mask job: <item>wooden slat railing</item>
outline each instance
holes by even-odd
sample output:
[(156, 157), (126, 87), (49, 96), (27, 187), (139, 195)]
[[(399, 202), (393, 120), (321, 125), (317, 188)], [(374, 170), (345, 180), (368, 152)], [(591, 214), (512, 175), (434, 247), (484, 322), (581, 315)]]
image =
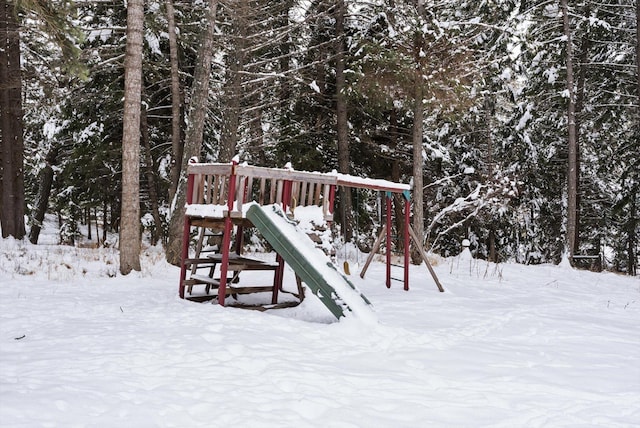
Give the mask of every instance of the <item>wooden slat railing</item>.
[(254, 201), (261, 205), (276, 204), (282, 204), (288, 207), (315, 205), (322, 208), (324, 219), (333, 220), (333, 199), (338, 179), (335, 174), (304, 172), (287, 169), (266, 168), (253, 166), (212, 163), (191, 163), (188, 167), (188, 174), (193, 175), (194, 183), (191, 203), (205, 205), (227, 205), (228, 197), (229, 180), (232, 175), (236, 181), (232, 217), (241, 217), (243, 204)]

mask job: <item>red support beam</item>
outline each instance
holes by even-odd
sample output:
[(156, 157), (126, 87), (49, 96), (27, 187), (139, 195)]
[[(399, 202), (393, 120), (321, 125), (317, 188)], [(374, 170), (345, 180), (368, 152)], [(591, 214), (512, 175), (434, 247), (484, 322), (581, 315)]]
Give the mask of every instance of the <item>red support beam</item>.
[(391, 288), (391, 245), (392, 241), (391, 234), (392, 227), (391, 220), (392, 207), (391, 202), (392, 197), (390, 192), (386, 192), (386, 284), (387, 288)]
[(276, 261), (278, 264), (278, 268), (275, 270), (272, 297), (272, 304), (277, 304), (279, 291), (282, 289), (283, 282), (284, 268), (284, 259), (279, 255), (281, 254), (276, 253)]
[[(184, 299), (185, 290), (184, 281), (186, 278), (186, 266), (185, 261), (188, 257), (190, 230), (190, 218), (185, 215), (184, 221), (181, 256), (181, 269), (179, 289), (179, 294), (180, 298)], [(187, 204), (191, 204), (193, 199), (194, 179), (194, 175), (189, 173), (187, 181), (187, 189), (186, 200)]]
[(330, 185), (329, 196), (329, 212), (333, 217), (335, 203), (336, 185)]
[[(243, 245), (244, 231), (242, 224), (237, 226), (235, 248), (235, 252), (238, 256), (241, 254)], [(247, 177), (243, 177), (241, 181), (241, 185), (243, 189), (241, 193), (241, 199), (238, 203), (237, 206), (240, 211), (242, 211), (242, 207), (247, 199), (248, 185), (248, 181)]]
[(411, 226), (411, 214), (410, 216), (411, 205), (410, 200), (408, 194), (402, 193), (405, 201), (404, 214), (404, 256), (404, 290), (407, 291), (409, 290), (409, 275), (410, 253), (410, 244), (409, 229)]
[(228, 267), (229, 265), (231, 237), (233, 226), (231, 215), (234, 206), (236, 190), (236, 170), (237, 162), (232, 160), (232, 166), (229, 181), (229, 186), (227, 195), (227, 214), (224, 223), (224, 230), (222, 246), (222, 258), (220, 268), (221, 271), (220, 282), (218, 290), (218, 303), (223, 307), (225, 303)]
[(292, 193), (292, 181), (286, 179), (283, 183), (282, 209), (286, 214), (286, 211), (289, 206), (289, 202), (291, 201)]
[[(272, 295), (272, 304), (277, 304), (278, 295), (280, 290), (282, 290), (284, 275), (284, 259), (278, 253), (276, 256), (276, 261), (279, 265), (275, 272), (274, 279), (274, 289)], [(289, 180), (285, 180), (283, 183), (282, 209), (285, 214), (287, 209), (290, 199), (291, 201), (292, 186), (292, 182)]]

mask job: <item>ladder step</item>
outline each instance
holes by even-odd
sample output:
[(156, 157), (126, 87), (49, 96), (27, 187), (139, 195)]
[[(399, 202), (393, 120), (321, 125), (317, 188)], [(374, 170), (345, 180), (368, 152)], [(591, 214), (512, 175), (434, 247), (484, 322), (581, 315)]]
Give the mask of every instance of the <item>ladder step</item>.
[[(213, 278), (206, 275), (192, 274), (189, 278), (185, 280), (185, 283), (190, 285), (199, 284), (208, 284), (218, 286), (220, 282), (220, 278)], [(239, 276), (229, 276), (227, 279), (227, 284), (235, 284), (239, 282)]]
[(215, 279), (204, 275), (202, 275), (195, 274), (190, 276), (190, 278), (185, 281), (186, 283), (193, 284), (207, 284), (217, 286), (219, 285), (219, 279)]

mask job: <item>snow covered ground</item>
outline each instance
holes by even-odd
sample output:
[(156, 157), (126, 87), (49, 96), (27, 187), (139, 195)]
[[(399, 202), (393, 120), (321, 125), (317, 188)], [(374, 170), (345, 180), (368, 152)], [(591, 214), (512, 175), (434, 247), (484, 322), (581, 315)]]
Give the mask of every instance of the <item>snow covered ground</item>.
[[(411, 290), (405, 293), (398, 282), (389, 290), (384, 285), (384, 265), (375, 261), (363, 281), (355, 273), (349, 277), (374, 304), (380, 323), (372, 326), (350, 318), (339, 322), (311, 295), (297, 308), (259, 312), (184, 301), (177, 297), (178, 269), (166, 264), (159, 249), (145, 250), (142, 272), (123, 277), (117, 274), (117, 253), (111, 249), (83, 249), (48, 245), (36, 246), (0, 239), (0, 426), (5, 427), (582, 427), (640, 427), (640, 280), (610, 273), (594, 273), (553, 266), (491, 265), (462, 257), (443, 260), (434, 268), (447, 292), (439, 294), (424, 265), (411, 268)], [(293, 273), (284, 274), (287, 287), (294, 288)]]

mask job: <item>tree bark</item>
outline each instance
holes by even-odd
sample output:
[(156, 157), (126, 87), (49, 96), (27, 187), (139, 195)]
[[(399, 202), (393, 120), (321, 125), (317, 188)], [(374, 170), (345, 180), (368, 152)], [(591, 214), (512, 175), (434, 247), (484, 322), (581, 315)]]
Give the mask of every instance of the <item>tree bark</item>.
[[(487, 145), (486, 150), (485, 165), (486, 163), (486, 173), (485, 182), (493, 180), (494, 165), (493, 148), (493, 125), (494, 102), (490, 95), (486, 94), (484, 98), (485, 130), (485, 136)], [(487, 240), (488, 252), (488, 261), (497, 263), (497, 255), (495, 235), (495, 229), (493, 224), (488, 224), (488, 236)]]
[(87, 238), (89, 241), (92, 240), (91, 218), (91, 208), (86, 206), (85, 211), (85, 216), (87, 227)]
[[(345, 62), (345, 30), (344, 26), (345, 12), (345, 5), (344, 0), (339, 0), (335, 7), (336, 29), (336, 66), (335, 70), (336, 76), (336, 109), (337, 131), (337, 151), (339, 172), (345, 174), (349, 174), (350, 170), (350, 163), (348, 133), (347, 102), (346, 97)], [(341, 197), (341, 202), (343, 205), (342, 213), (344, 214), (343, 223), (345, 241), (351, 241), (353, 237), (353, 207), (351, 193), (348, 188), (342, 188)]]
[[(637, 190), (632, 193), (631, 198), (630, 221), (628, 243), (628, 275), (636, 275), (638, 266), (635, 251), (637, 240), (636, 230), (638, 225), (637, 206)], [(636, 116), (636, 134), (640, 139), (640, 9), (636, 1), (636, 69), (637, 91)]]
[(141, 136), (144, 149), (145, 169), (145, 173), (147, 180), (150, 206), (155, 225), (154, 229), (151, 236), (151, 244), (156, 245), (162, 238), (162, 222), (159, 211), (159, 204), (157, 188), (156, 173), (156, 166), (152, 156), (149, 135), (147, 116), (146, 108), (142, 108), (141, 115)]
[(140, 211), (139, 188), (140, 129), (142, 78), (142, 58), (144, 11), (144, 0), (129, 0), (127, 7), (127, 35), (125, 62), (125, 83), (123, 125), (122, 156), (122, 191), (121, 222), (119, 235), (120, 267), (121, 274), (126, 275), (133, 270), (140, 271)]
[(110, 227), (108, 227), (110, 218), (109, 220), (108, 213), (109, 215), (108, 206), (108, 202), (106, 196), (103, 202), (102, 212), (103, 216), (103, 223), (102, 240), (104, 244), (107, 240), (107, 232)]
[(219, 154), (218, 159), (219, 162), (230, 162), (236, 153), (240, 120), (241, 102), (243, 96), (242, 89), (242, 72), (244, 68), (245, 60), (245, 42), (247, 31), (247, 23), (246, 16), (248, 12), (248, 7), (247, 0), (236, 0), (234, 3), (235, 9), (235, 13), (233, 21), (234, 27), (233, 47), (228, 59), (227, 77), (224, 87), (224, 93), (225, 107), (222, 113), (222, 129)]
[[(423, 117), (424, 113), (423, 100), (423, 73), (422, 68), (424, 39), (420, 29), (416, 29), (414, 44), (414, 94), (412, 141), (413, 153), (413, 229), (418, 238), (422, 240), (421, 244), (424, 246), (424, 203), (423, 176), (424, 172), (423, 163)], [(422, 262), (422, 256), (418, 248), (414, 248), (411, 252), (412, 263), (419, 264)], [(422, 2), (418, 0), (418, 8), (421, 17), (424, 14)]]
[[(280, 45), (281, 56), (278, 62), (281, 76), (279, 80), (280, 89), (279, 96), (279, 108), (282, 113), (287, 115), (288, 107), (291, 102), (291, 87), (289, 79), (285, 74), (290, 72), (291, 67), (290, 60), (290, 53), (292, 49), (292, 41), (289, 35)], [(289, 26), (289, 17), (293, 4), (292, 0), (283, 0), (284, 6), (279, 17), (281, 27), (285, 28)]]
[[(581, 164), (580, 142), (581, 138), (581, 114), (584, 107), (585, 95), (585, 85), (588, 68), (588, 55), (591, 44), (589, 35), (587, 33), (582, 37), (580, 51), (578, 59), (578, 68), (575, 99), (575, 116), (576, 164), (576, 208), (575, 219), (576, 229), (575, 238), (573, 246), (573, 253), (579, 252), (580, 242), (580, 225), (581, 221), (580, 217), (581, 193), (580, 186), (581, 182), (580, 178)], [(588, 6), (585, 13), (586, 16), (590, 15)]]
[(3, 238), (11, 236), (21, 240), (26, 234), (24, 221), (25, 207), (24, 178), (24, 150), (23, 127), (22, 90), (22, 80), (20, 62), (21, 53), (20, 48), (20, 35), (14, 3), (1, 0), (0, 5), (0, 134), (2, 140), (0, 185), (0, 222)]
[(573, 256), (576, 248), (578, 231), (577, 220), (577, 189), (578, 181), (577, 160), (578, 144), (576, 130), (576, 99), (574, 85), (572, 35), (568, 12), (567, 0), (561, 0), (563, 27), (564, 33), (566, 40), (566, 71), (567, 75), (566, 80), (568, 95), (567, 117), (568, 121), (568, 161), (567, 184), (567, 198), (566, 249), (570, 261), (573, 266)]
[(183, 147), (181, 127), (181, 116), (182, 98), (180, 86), (178, 52), (177, 38), (175, 20), (175, 13), (173, 4), (173, 0), (165, 0), (168, 25), (169, 52), (171, 69), (172, 127), (172, 159), (169, 194), (169, 200), (173, 199), (175, 195), (179, 179), (182, 166)]
[(637, 203), (637, 191), (634, 191), (630, 197), (629, 219), (627, 228), (628, 230), (627, 254), (628, 258), (627, 265), (627, 274), (633, 276), (637, 275), (637, 261), (635, 253), (636, 241), (636, 231), (638, 223), (636, 201)]
[(47, 154), (45, 160), (46, 164), (42, 170), (40, 171), (38, 180), (39, 184), (38, 194), (36, 200), (29, 233), (29, 239), (32, 244), (37, 244), (45, 215), (48, 207), (51, 189), (53, 183), (54, 173), (52, 166), (57, 164), (58, 148), (57, 146), (52, 146)]
[[(264, 148), (264, 139), (263, 118), (263, 112), (262, 108), (255, 108), (250, 114), (251, 118), (249, 120), (249, 130), (250, 140), (248, 149), (251, 159), (251, 163), (255, 164), (264, 162), (267, 157)], [(253, 97), (257, 99), (253, 105), (259, 104), (258, 97)]]
[(181, 250), (186, 198), (187, 169), (188, 161), (191, 157), (199, 157), (202, 146), (209, 92), (209, 81), (213, 51), (213, 41), (215, 33), (215, 20), (218, 0), (208, 0), (208, 7), (207, 22), (198, 51), (198, 55), (191, 92), (191, 100), (188, 107), (188, 117), (180, 180), (172, 205), (172, 211), (169, 229), (168, 243), (166, 249), (166, 259), (170, 264), (180, 265)]

